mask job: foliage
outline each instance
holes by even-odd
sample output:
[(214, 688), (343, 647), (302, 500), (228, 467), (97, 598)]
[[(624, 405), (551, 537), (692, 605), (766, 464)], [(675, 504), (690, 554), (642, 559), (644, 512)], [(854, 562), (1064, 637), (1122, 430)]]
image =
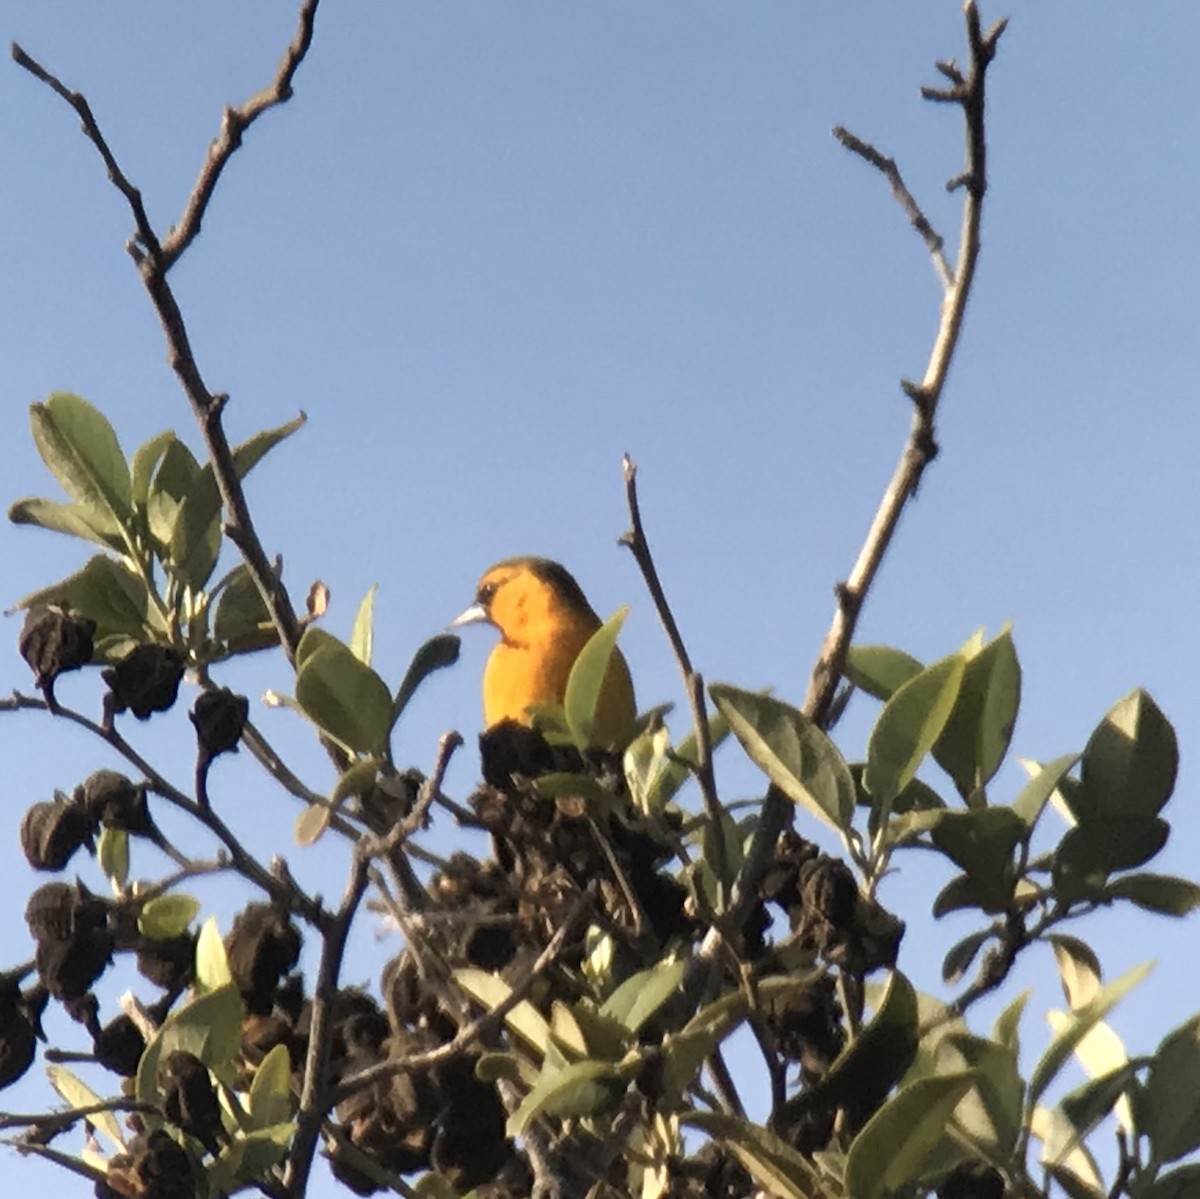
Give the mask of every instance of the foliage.
[[(206, 431), (207, 463), (167, 430), (126, 456), (107, 417), (83, 398), (61, 392), (31, 407), (33, 442), (68, 500), (18, 499), (9, 518), (86, 541), (92, 554), (76, 573), (26, 596), (20, 645), (41, 694), (0, 702), (80, 724), (138, 776), (104, 770), (26, 811), (20, 834), (31, 869), (61, 875), (82, 851), (93, 855), (109, 894), (57, 880), (36, 888), (26, 910), (35, 959), (0, 976), (0, 1087), (31, 1068), (46, 1006), (55, 1002), (90, 1041), (96, 1065), (118, 1076), (97, 1089), (57, 1060), (48, 1079), (68, 1111), (9, 1118), (19, 1145), (135, 1199), (226, 1194), (244, 1188), (300, 1199), (319, 1139), (339, 1180), (356, 1193), (623, 1195), (882, 1199), (886, 1196), (1176, 1196), (1195, 1188), (1200, 1131), (1200, 1015), (1132, 1057), (1106, 1019), (1148, 967), (1107, 982), (1078, 921), (1120, 903), (1176, 919), (1200, 906), (1200, 885), (1149, 869), (1171, 835), (1162, 813), (1175, 787), (1179, 753), (1173, 727), (1146, 691), (1134, 689), (1103, 715), (1083, 748), (1008, 773), (1023, 676), (1012, 632), (978, 635), (930, 665), (892, 647), (851, 645), (854, 584), (846, 584), (823, 694), (803, 707), (724, 683), (705, 688), (686, 655), (644, 544), (631, 481), (632, 541), (692, 692), (693, 731), (676, 744), (656, 717), (618, 755), (589, 748), (599, 694), (625, 613), (609, 618), (577, 657), (560, 706), (538, 712), (536, 729), (504, 721), (481, 738), (481, 786), (460, 806), (440, 793), (454, 738), (447, 738), (432, 776), (396, 767), (393, 733), (424, 678), (457, 660), (455, 637), (426, 641), (394, 687), (373, 667), (374, 591), (363, 599), (347, 643), (322, 628), (319, 588), (299, 620), (241, 510), (240, 479), (301, 425), (297, 419), (229, 448), (220, 437), (220, 399), (198, 394), (182, 379)], [(346, 840), (349, 880), (337, 909), (252, 856), (208, 800), (208, 766), (240, 745), (305, 806), (295, 830), (301, 846), (329, 834)], [(217, 684), (229, 660), (274, 648), (294, 665), (294, 696), (272, 696), (308, 721), (338, 771), (328, 796), (306, 786), (257, 736), (246, 699)], [(921, 857), (949, 873), (931, 915), (964, 914), (974, 927), (943, 952), (948, 1003), (919, 992), (904, 971), (905, 923), (880, 903), (881, 882), (900, 859)], [(1013, 996), (987, 1031), (969, 1023), (978, 999), (1007, 988), (1015, 961), (1026, 954), (1053, 953), (1067, 1001), (1046, 1050), (1033, 1062), (1020, 1054), (1026, 996)], [(126, 712), (143, 721), (176, 705), (185, 672), (197, 683), (195, 792), (186, 793), (134, 753), (117, 729)], [(341, 955), (369, 884), (405, 935), (375, 994), (340, 984)], [(491, 858), (455, 854), (422, 880), (414, 869), (434, 803), (491, 834)], [(969, 155), (982, 160), (982, 77), (1002, 27), (985, 36), (967, 5), (972, 72), (938, 64), (968, 118)], [(731, 735), (763, 775), (763, 803), (721, 802), (708, 769), (712, 748)], [(849, 761), (832, 736), (839, 677), (880, 704), (862, 761)], [(233, 871), (255, 893), (223, 936), (187, 888), (198, 876)], [(95, 988), (117, 957), (132, 957), (152, 992), (102, 1020)], [(170, 805), (209, 831), (223, 846), (215, 861), (194, 860), (165, 837), (155, 816)], [(199, 226), (199, 216), (160, 246), (135, 208), (152, 296)], [(731, 1037), (757, 1045), (764, 1113), (745, 1103), (723, 1057)], [(97, 667), (108, 690), (98, 720), (63, 705), (61, 676)], [(1110, 1119), (1120, 1129), (1117, 1173), (1104, 1178), (1095, 1150)], [(798, 812), (840, 843), (844, 859), (826, 854), (791, 827)], [(311, 989), (294, 969), (306, 939), (319, 949), (318, 981)], [(929, 443), (936, 393), (908, 385)], [(1064, 1095), (1056, 1084), (1073, 1056), (1089, 1081)], [(53, 1143), (83, 1119), (90, 1133), (77, 1154)], [(147, 881), (148, 841), (176, 870)], [(947, 312), (965, 303), (970, 272), (960, 263)], [(982, 179), (966, 200), (976, 235)], [(243, 559), (217, 576), (227, 542)], [(290, 74), (281, 67), (276, 103), (290, 95)], [(236, 143), (213, 149), (218, 173)]]

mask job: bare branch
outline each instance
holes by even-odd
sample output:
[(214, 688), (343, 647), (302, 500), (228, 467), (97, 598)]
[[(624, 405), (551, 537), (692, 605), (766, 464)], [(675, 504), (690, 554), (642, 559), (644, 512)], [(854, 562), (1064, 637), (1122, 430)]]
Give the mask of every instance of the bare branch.
[(169, 270), (199, 234), (204, 216), (222, 172), (235, 151), (240, 147), (244, 133), (264, 112), (289, 100), (292, 95), (292, 81), (311, 44), (318, 0), (305, 0), (300, 12), (297, 31), (285, 52), (272, 82), (239, 106), (225, 108), (220, 135), (211, 145), (205, 163), (189, 197), (180, 223), (169, 234), (162, 244), (161, 268), (164, 273)]
[[(982, 36), (974, 0), (965, 5), (970, 61), (960, 103), (964, 110), (967, 184), (957, 258), (950, 288), (942, 300), (940, 320), (922, 382), (903, 385), (914, 404), (909, 437), (848, 579), (836, 587), (837, 607), (814, 667), (802, 710), (821, 727), (826, 727), (861, 609), (904, 509), (917, 490), (925, 467), (938, 452), (933, 430), (936, 411), (960, 335), (979, 251), (983, 196), (986, 191), (986, 157), (984, 106), (986, 73), (1005, 23), (999, 23)], [(777, 839), (791, 818), (793, 803), (773, 785), (764, 800), (760, 820), (733, 891), (732, 926), (739, 929), (758, 899), (759, 887), (774, 855)], [(700, 973), (700, 961), (711, 963), (720, 949), (721, 935), (715, 928), (707, 934), (688, 981)]]
[(934, 266), (945, 290), (949, 291), (953, 285), (952, 272), (943, 252), (944, 242), (942, 237), (936, 232), (904, 182), (895, 160), (882, 154), (873, 146), (839, 125), (832, 128), (833, 136), (844, 146), (861, 157), (885, 176), (891, 186), (893, 194), (916, 230), (922, 238), (933, 260)]
[[(703, 679), (694, 669), (658, 575), (642, 522), (636, 484), (637, 466), (626, 453), (622, 463), (631, 527), (619, 540), (634, 556), (654, 603), (656, 611), (667, 635), (681, 673), (690, 708), (696, 740), (697, 756), (694, 770), (706, 812), (716, 829), (722, 828), (722, 813), (716, 788)], [(716, 836), (718, 860), (715, 864), (721, 878), (729, 878), (725, 854), (724, 836)]]

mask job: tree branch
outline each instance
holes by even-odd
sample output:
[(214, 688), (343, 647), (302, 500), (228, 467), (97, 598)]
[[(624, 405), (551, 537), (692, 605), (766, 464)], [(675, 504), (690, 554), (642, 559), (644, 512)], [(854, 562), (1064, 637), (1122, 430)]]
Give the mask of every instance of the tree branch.
[(168, 362), (178, 378), (202, 432), (227, 516), (226, 533), (240, 551), (266, 603), (286, 654), (292, 663), (301, 628), (290, 597), (272, 566), (253, 524), (230, 445), (220, 418), (228, 397), (210, 392), (200, 372), (179, 306), (167, 279), (168, 273), (195, 238), (217, 183), (230, 157), (240, 144), (245, 129), (265, 111), (286, 101), (291, 96), (292, 80), (309, 47), (318, 0), (306, 0), (301, 9), (298, 31), (285, 53), (272, 83), (238, 108), (226, 110), (222, 134), (214, 144), (185, 207), (182, 223), (161, 243), (149, 222), (139, 191), (123, 173), (83, 95), (70, 89), (14, 42), (12, 49), (13, 59), (61, 97), (79, 114), (85, 133), (103, 159), (110, 179), (129, 203), (137, 234), (127, 245), (160, 320), (166, 338)]

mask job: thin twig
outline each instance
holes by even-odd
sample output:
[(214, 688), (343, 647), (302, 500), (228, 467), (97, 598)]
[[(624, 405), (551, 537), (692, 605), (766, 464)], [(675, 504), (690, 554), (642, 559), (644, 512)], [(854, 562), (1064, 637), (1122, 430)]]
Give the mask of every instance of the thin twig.
[(724, 815), (719, 802), (712, 762), (712, 749), (702, 677), (694, 668), (659, 577), (643, 526), (636, 485), (637, 467), (629, 455), (625, 454), (622, 461), (630, 528), (618, 541), (633, 554), (670, 643), (683, 680), (693, 722), (697, 751), (694, 769), (705, 810), (714, 828), (717, 860), (714, 864), (720, 879), (729, 879), (724, 833)]
[(167, 272), (199, 234), (204, 216), (222, 172), (235, 151), (240, 147), (244, 133), (263, 113), (286, 102), (292, 95), (292, 81), (311, 44), (318, 0), (306, 0), (300, 11), (298, 27), (292, 41), (286, 49), (272, 82), (240, 105), (226, 108), (223, 115), (220, 136), (212, 143), (198, 179), (186, 203), (182, 219), (164, 240), (162, 246), (162, 270)]
[(862, 157), (885, 176), (891, 185), (893, 194), (914, 227), (923, 240), (931, 256), (936, 271), (945, 290), (949, 291), (953, 285), (953, 273), (945, 257), (943, 239), (935, 230), (904, 182), (894, 159), (884, 155), (873, 146), (862, 140), (842, 126), (833, 126), (832, 134), (843, 146)]

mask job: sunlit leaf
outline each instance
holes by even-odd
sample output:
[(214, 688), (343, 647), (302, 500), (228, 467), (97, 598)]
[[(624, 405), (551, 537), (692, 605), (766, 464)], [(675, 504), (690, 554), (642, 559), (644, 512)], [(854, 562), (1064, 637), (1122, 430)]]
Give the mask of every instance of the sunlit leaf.
[(147, 901), (142, 907), (139, 915), (138, 926), (142, 935), (154, 939), (172, 938), (184, 933), (201, 908), (199, 901), (192, 896), (179, 892), (169, 892)]
[(31, 405), (31, 425), (35, 443), (44, 462), (76, 503), (87, 512), (87, 519), (97, 530), (112, 533), (127, 525), (132, 515), (129, 468), (111, 424), (97, 408), (78, 396), (68, 393), (55, 393), (45, 402)]
[(923, 667), (919, 661), (906, 653), (888, 646), (870, 646), (852, 645), (848, 651), (845, 669), (846, 678), (857, 687), (878, 699), (886, 701), (903, 685), (922, 671)]
[(847, 829), (853, 817), (855, 801), (854, 783), (844, 759), (825, 733), (799, 710), (770, 696), (748, 692), (725, 684), (713, 684), (708, 690), (748, 755), (788, 797), (837, 830)]
[(927, 668), (903, 684), (885, 704), (870, 737), (865, 783), (878, 808), (887, 808), (912, 778), (940, 735), (954, 708), (965, 670), (964, 659), (956, 653)]
[(593, 634), (578, 655), (569, 675), (564, 698), (564, 707), (567, 723), (578, 747), (583, 748), (591, 745), (601, 691), (607, 675), (619, 632), (628, 614), (628, 607), (622, 607)]
[(378, 587), (377, 582), (370, 587), (361, 602), (355, 617), (349, 642), (349, 647), (354, 656), (365, 665), (370, 666), (372, 662), (374, 629), (374, 613)]
[(919, 1177), (923, 1163), (945, 1133), (945, 1127), (956, 1106), (979, 1077), (974, 1071), (968, 1071), (920, 1079), (904, 1087), (888, 1100), (860, 1131), (850, 1146), (846, 1164), (846, 1190), (855, 1199), (883, 1199)]

